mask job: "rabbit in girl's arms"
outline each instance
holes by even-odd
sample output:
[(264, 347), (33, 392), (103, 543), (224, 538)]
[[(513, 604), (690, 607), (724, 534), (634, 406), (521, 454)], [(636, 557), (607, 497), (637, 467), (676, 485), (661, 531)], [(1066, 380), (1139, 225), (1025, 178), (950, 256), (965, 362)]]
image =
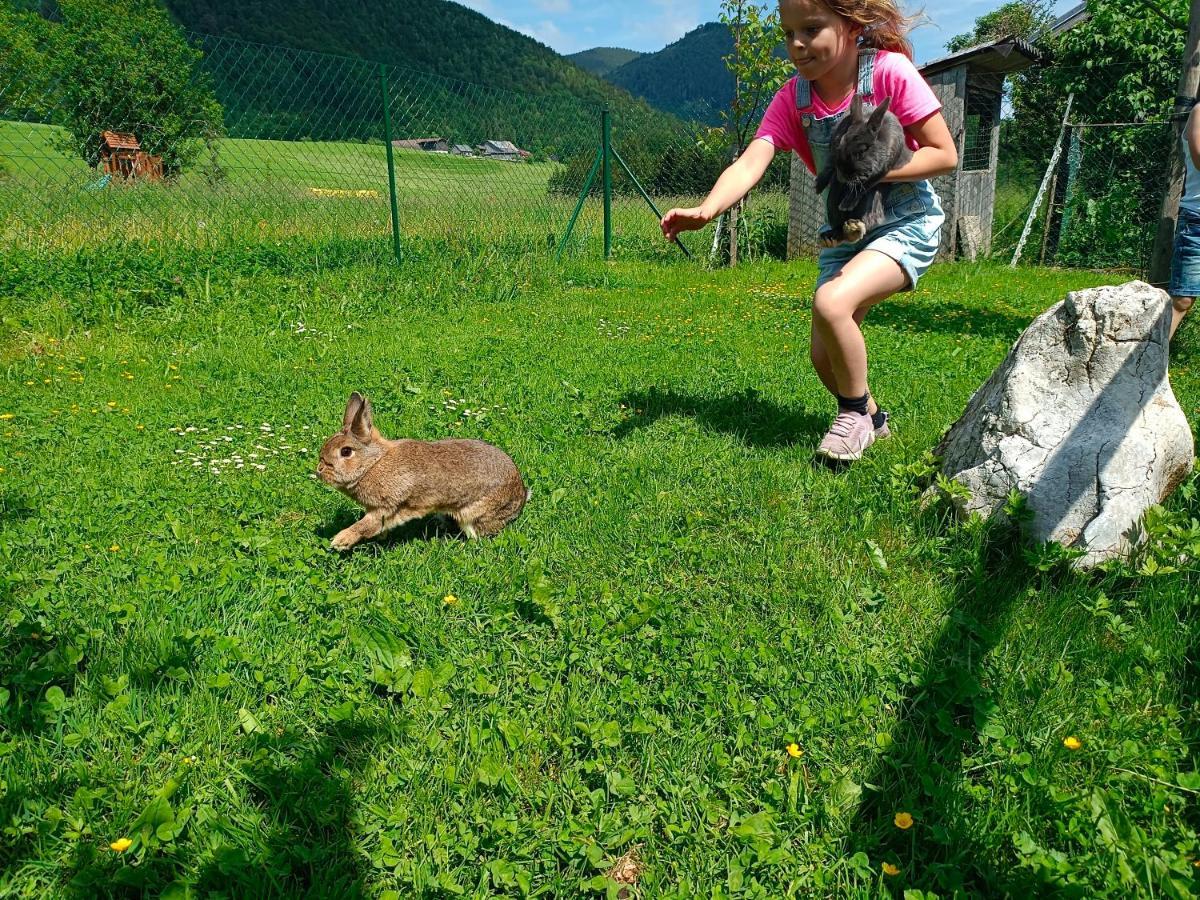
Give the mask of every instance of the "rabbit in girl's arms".
[(500, 449), (483, 441), (463, 439), (431, 441), (385, 439), (374, 426), (370, 402), (355, 391), (350, 397), (344, 415), (342, 430), (328, 439), (321, 448), (317, 476), (367, 509), (364, 518), (332, 537), (331, 546), (341, 551), (407, 522), (433, 514), (446, 514), (455, 520), (467, 537), (494, 536), (519, 515), (530, 495), (513, 460)]
[(864, 107), (861, 97), (856, 95), (852, 102), (849, 115), (840, 121), (833, 132), (829, 163), (816, 180), (817, 193), (829, 188), (826, 201), (829, 230), (820, 234), (827, 247), (844, 241), (857, 242), (884, 220), (883, 193), (887, 186), (880, 187), (880, 181), (888, 172), (908, 162), (913, 152), (906, 144), (903, 128), (896, 116), (888, 111), (890, 99), (886, 97), (877, 107)]

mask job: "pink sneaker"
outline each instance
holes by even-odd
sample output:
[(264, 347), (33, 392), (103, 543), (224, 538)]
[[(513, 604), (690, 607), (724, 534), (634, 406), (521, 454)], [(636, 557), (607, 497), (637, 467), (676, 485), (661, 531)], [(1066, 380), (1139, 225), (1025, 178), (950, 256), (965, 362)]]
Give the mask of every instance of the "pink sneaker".
[(865, 451), (876, 439), (876, 433), (870, 416), (847, 410), (841, 410), (817, 449), (817, 455), (839, 461), (854, 461), (860, 459)]

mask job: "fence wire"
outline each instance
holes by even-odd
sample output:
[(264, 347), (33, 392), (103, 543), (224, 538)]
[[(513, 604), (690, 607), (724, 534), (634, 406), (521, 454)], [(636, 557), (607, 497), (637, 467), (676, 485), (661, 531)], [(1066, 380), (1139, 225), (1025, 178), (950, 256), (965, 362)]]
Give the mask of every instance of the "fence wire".
[[(599, 253), (602, 230), (602, 108), (561, 94), (521, 94), (357, 59), (196, 34), (186, 36), (191, 57), (164, 73), (115, 71), (97, 82), (72, 77), (69, 65), (49, 71), (0, 60), (0, 242), (50, 248), (175, 241), (201, 246), (276, 242), (296, 238), (359, 244), (377, 252), (391, 247), (393, 191), (401, 245), (427, 241), (456, 246), (493, 246), (520, 253)], [(960, 171), (934, 180), (947, 214), (945, 251), (962, 250), (965, 205), (970, 198), (984, 254), (1008, 260), (1032, 211), (1024, 263), (1145, 270), (1170, 155), (1170, 89), (1150, 83), (1138, 66), (1034, 68), (1007, 80), (1001, 117), (1000, 81), (969, 78), (959, 131)], [(612, 105), (610, 175), (613, 253), (659, 256), (679, 252), (661, 239), (655, 211), (699, 204), (731, 157), (731, 149), (709, 115), (685, 122), (633, 99)], [(736, 223), (740, 258), (811, 252), (824, 207), (804, 166), (781, 155), (741, 209)], [(708, 258), (732, 223), (727, 215), (717, 226), (683, 237), (695, 257)], [(1061, 132), (1062, 151), (1037, 210), (1032, 205)], [(1061, 127), (1064, 100), (1076, 97), (1066, 128)]]

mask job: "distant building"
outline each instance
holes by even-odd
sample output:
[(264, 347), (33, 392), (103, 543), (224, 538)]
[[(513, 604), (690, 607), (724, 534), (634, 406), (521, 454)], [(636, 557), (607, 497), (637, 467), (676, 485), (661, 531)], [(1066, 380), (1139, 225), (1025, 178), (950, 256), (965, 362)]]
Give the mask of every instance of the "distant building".
[(141, 178), (149, 180), (160, 180), (163, 176), (161, 157), (148, 154), (140, 148), (140, 144), (133, 134), (108, 131), (102, 131), (98, 167), (104, 172), (114, 177), (130, 180)]
[(520, 161), (526, 152), (515, 146), (512, 142), (504, 140), (487, 140), (477, 148), (478, 154), (488, 159), (511, 161)]
[(474, 156), (474, 150), (469, 145), (463, 144), (456, 144), (451, 148), (451, 152), (453, 155), (466, 156)]
[(429, 152), (449, 152), (449, 142), (443, 137), (428, 137), (427, 138), (405, 139), (392, 140), (392, 146), (397, 149), (418, 150)]

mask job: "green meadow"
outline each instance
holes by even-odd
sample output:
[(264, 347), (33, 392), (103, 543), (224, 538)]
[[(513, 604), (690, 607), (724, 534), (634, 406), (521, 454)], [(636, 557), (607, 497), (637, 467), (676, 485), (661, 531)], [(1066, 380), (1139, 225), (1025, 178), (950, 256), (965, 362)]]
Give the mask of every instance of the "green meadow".
[[(55, 152), (14, 154), (12, 128), (2, 130), (0, 313), (0, 895), (20, 897), (673, 897), (1190, 896), (1198, 892), (1197, 482), (1189, 481), (1145, 522), (1150, 541), (1130, 562), (1079, 575), (1065, 554), (919, 500), (933, 473), (929, 452), (1031, 319), (1071, 290), (1125, 279), (1112, 273), (947, 264), (867, 317), (873, 386), (897, 433), (845, 471), (815, 465), (812, 452), (834, 411), (807, 362), (814, 263), (759, 259), (735, 269), (710, 269), (654, 239), (650, 213), (622, 203), (615, 260), (600, 260), (595, 209), (571, 254), (554, 264), (532, 212), (514, 237), (500, 218), (472, 219), (499, 183), (473, 173), (504, 165), (561, 229), (572, 199), (547, 199), (539, 166), (437, 159), (461, 200), (440, 227), (405, 232), (403, 262), (391, 258), (383, 147), (298, 145), (290, 157), (252, 141), (223, 145), (224, 190), (241, 198), (194, 226), (200, 181), (90, 193), (101, 212), (29, 190)], [(417, 522), (343, 555), (328, 540), (360, 512), (313, 477), (317, 453), (354, 389), (369, 395), (385, 436), (484, 438), (511, 453), (534, 493), (522, 516), (494, 541), (469, 542), (441, 521)], [(1189, 417), (1200, 411), (1194, 323), (1186, 323), (1174, 348), (1172, 386)], [(263, 178), (281, 185), (276, 206), (232, 185)], [(311, 187), (382, 191), (379, 199), (304, 194)], [(85, 185), (96, 173), (66, 164), (55, 184)]]

